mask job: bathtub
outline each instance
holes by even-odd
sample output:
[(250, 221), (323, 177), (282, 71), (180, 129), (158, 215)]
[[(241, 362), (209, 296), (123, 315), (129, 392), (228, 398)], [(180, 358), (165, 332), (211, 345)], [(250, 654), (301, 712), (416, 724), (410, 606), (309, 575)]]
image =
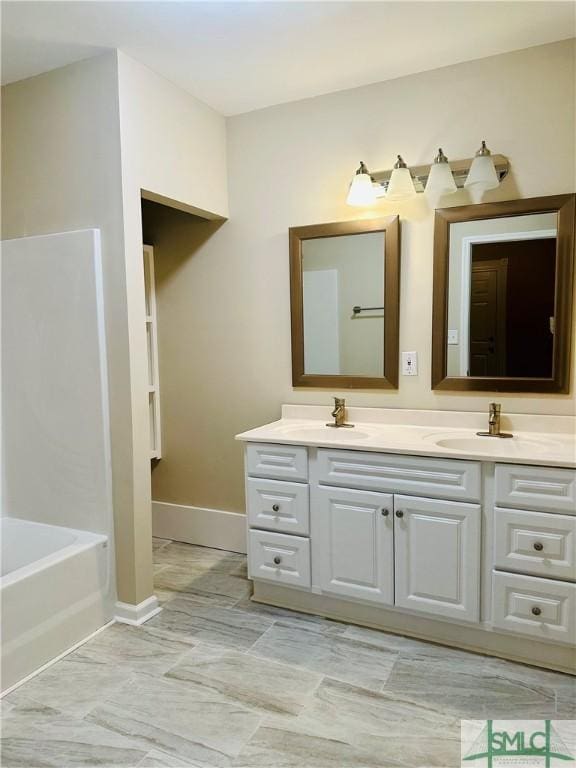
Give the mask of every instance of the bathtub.
[(44, 665), (86, 638), (109, 621), (111, 617), (109, 573), (108, 541), (106, 536), (94, 533), (5, 517), (0, 520), (1, 532), (1, 554), (0, 599), (2, 619), (1, 626), (1, 690), (5, 692)]

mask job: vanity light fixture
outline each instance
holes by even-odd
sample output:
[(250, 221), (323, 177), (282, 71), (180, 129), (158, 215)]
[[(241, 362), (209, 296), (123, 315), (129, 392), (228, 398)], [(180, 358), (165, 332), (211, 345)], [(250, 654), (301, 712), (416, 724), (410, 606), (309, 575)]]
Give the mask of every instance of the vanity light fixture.
[(472, 198), (475, 202), (479, 202), (484, 192), (499, 186), (500, 182), (490, 150), (486, 147), (486, 142), (482, 141), (481, 148), (477, 151), (464, 184), (464, 187), (469, 191)]
[(496, 188), (509, 172), (509, 163), (506, 157), (498, 154), (492, 155), (483, 141), (482, 146), (474, 158), (470, 158), (448, 162), (441, 149), (432, 165), (412, 166), (409, 170), (400, 156), (393, 169), (369, 172), (364, 163), (361, 163), (351, 184), (347, 200), (348, 204), (358, 206), (370, 206), (380, 198), (385, 198), (390, 201), (407, 199), (417, 193), (426, 192), (431, 207), (441, 195), (451, 193), (455, 191), (450, 182), (450, 174), (457, 189), (467, 188), (473, 201), (478, 203), (485, 190)]
[(361, 161), (359, 166), (351, 182), (347, 198), (347, 204), (353, 206), (361, 206), (361, 207), (373, 205), (376, 201), (376, 192), (373, 185), (373, 180), (365, 164)]
[(428, 177), (425, 188), (425, 194), (430, 202), (438, 201), (441, 196), (453, 193), (457, 191), (457, 187), (448, 159), (440, 147), (435, 158)]
[(410, 170), (407, 166), (402, 157), (398, 155), (397, 160), (392, 171), (385, 196), (386, 200), (397, 201), (409, 199), (416, 195), (416, 191)]

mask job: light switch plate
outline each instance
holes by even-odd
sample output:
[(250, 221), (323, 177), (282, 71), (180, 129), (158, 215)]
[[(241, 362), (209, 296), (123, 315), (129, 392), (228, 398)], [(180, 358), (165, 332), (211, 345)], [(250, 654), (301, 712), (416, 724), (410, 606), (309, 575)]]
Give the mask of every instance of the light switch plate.
[(459, 330), (456, 329), (452, 330), (448, 330), (447, 335), (447, 341), (448, 345), (458, 345), (458, 331)]
[(409, 352), (401, 352), (402, 370), (402, 375), (409, 376), (414, 376), (418, 375), (418, 357), (417, 352), (413, 351)]

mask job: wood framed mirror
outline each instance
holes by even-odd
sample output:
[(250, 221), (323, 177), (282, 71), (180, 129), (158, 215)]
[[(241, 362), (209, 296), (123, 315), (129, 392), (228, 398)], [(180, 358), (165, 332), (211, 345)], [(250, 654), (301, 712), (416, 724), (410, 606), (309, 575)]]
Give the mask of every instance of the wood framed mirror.
[(441, 209), (435, 213), (432, 348), (432, 389), (439, 390), (507, 392), (564, 393), (569, 392), (574, 261), (575, 195), (570, 194)]
[(292, 382), (295, 387), (353, 388), (389, 389), (398, 388), (400, 246), (399, 221), (397, 215), (385, 218), (294, 227), (289, 230), (290, 250), (292, 352)]

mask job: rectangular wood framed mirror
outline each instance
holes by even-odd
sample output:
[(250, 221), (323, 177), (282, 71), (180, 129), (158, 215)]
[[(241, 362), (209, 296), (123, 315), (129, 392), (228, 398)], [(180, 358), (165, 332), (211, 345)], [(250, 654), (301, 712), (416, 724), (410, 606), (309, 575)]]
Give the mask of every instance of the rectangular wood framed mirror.
[(377, 219), (324, 224), (290, 228), (290, 250), (292, 353), (292, 382), (295, 387), (353, 388), (389, 389), (398, 388), (400, 245), (398, 216)]
[(569, 194), (441, 209), (435, 213), (432, 349), (432, 388), (438, 390), (553, 393), (569, 392), (574, 260), (575, 195)]

